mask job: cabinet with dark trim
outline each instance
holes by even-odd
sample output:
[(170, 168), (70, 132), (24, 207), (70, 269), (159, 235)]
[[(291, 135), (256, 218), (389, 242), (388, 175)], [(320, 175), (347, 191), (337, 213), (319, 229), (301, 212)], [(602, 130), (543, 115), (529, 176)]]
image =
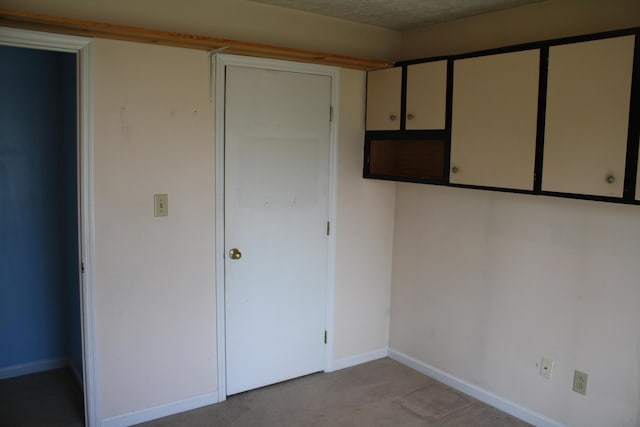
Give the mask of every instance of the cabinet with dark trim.
[(364, 176), (368, 178), (443, 184), (448, 181), (449, 157), (449, 133), (447, 129), (448, 60), (440, 60), (369, 72), (367, 82), (367, 102), (365, 156)]
[[(367, 124), (366, 129), (371, 131), (390, 130), (445, 130), (447, 89), (447, 60), (440, 60), (406, 66), (406, 70), (401, 67), (373, 71), (368, 73), (367, 84)], [(404, 91), (402, 81), (406, 82)], [(402, 78), (405, 72), (407, 77)]]
[[(364, 177), (482, 189), (636, 204), (640, 204), (639, 138), (640, 130), (640, 28), (533, 43), (459, 55), (400, 62), (393, 69), (369, 72)], [(393, 126), (380, 127), (374, 119), (384, 102), (377, 94), (386, 92), (391, 101), (385, 108)], [(382, 74), (393, 75), (393, 84), (383, 89), (376, 86)], [(431, 93), (445, 93), (444, 101), (422, 94), (420, 87), (431, 87)], [(432, 111), (424, 117), (421, 112), (424, 105)], [(423, 72), (431, 75), (428, 82), (419, 75)], [(430, 121), (423, 125), (420, 120), (428, 116)]]
[(367, 102), (366, 125), (367, 130), (400, 130), (401, 102), (402, 68), (390, 68), (386, 69), (373, 71), (368, 73), (367, 78)]
[(528, 50), (454, 60), (453, 89), (453, 104), (451, 128), (451, 183), (511, 189), (533, 190), (537, 127), (538, 96), (540, 49)]
[(407, 66), (406, 89), (405, 130), (441, 130), (446, 128), (447, 70), (447, 60), (441, 60), (417, 64)]
[(623, 192), (627, 145), (635, 36), (619, 37), (553, 46), (549, 48), (546, 110), (542, 183), (542, 191), (616, 197), (623, 197)]

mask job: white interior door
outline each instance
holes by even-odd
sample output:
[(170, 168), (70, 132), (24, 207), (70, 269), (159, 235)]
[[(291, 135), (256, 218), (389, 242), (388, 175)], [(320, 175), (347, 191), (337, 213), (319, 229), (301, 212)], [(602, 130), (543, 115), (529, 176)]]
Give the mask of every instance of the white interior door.
[[(228, 66), (226, 70), (225, 101), (225, 268), (226, 376), (228, 395), (244, 391), (318, 371), (324, 368), (324, 340), (328, 267), (328, 239), (326, 231), (328, 215), (331, 77), (326, 76), (252, 68)], [(233, 260), (229, 252), (235, 248), (242, 256)]]

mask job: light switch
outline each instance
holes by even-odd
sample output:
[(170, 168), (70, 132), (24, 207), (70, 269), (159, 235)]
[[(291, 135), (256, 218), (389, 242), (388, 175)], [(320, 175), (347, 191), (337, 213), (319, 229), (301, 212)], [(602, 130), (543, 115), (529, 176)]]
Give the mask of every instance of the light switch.
[(154, 194), (154, 216), (159, 217), (168, 216), (168, 194)]

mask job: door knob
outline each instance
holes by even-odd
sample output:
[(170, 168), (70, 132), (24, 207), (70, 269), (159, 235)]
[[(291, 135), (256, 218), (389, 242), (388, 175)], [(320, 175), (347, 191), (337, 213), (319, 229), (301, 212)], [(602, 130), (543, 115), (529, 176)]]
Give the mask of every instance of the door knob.
[(242, 257), (242, 253), (236, 248), (234, 248), (229, 251), (229, 257), (234, 260), (240, 259)]

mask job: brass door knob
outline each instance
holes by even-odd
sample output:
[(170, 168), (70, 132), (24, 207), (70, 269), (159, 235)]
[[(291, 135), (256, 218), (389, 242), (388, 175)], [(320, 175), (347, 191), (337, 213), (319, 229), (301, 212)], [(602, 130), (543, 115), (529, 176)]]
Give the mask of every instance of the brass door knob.
[(234, 248), (229, 251), (229, 257), (234, 260), (240, 259), (242, 257), (242, 253), (236, 248)]

